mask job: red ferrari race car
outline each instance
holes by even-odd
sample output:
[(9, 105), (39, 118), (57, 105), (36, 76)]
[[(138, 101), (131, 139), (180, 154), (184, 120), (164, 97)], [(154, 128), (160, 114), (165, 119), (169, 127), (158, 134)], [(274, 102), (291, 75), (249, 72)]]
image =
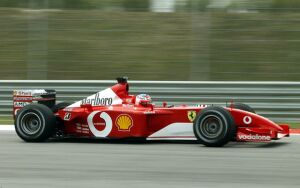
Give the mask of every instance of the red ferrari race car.
[(146, 94), (135, 95), (129, 95), (129, 86), (127, 82), (127, 78), (117, 78), (118, 83), (113, 86), (72, 104), (63, 103), (55, 104), (56, 93), (55, 90), (14, 90), (14, 107), (15, 129), (19, 137), (28, 142), (41, 142), (53, 137), (65, 138), (68, 137), (101, 138), (112, 139), (135, 138), (150, 140), (197, 140), (198, 142), (207, 146), (222, 146), (226, 144), (230, 141), (249, 142), (266, 142), (289, 136), (289, 125), (279, 125), (266, 118), (256, 114), (254, 110), (247, 105), (239, 103), (232, 103), (229, 107), (224, 107), (212, 105), (189, 105), (169, 106), (164, 102), (160, 107), (153, 104), (150, 96)]

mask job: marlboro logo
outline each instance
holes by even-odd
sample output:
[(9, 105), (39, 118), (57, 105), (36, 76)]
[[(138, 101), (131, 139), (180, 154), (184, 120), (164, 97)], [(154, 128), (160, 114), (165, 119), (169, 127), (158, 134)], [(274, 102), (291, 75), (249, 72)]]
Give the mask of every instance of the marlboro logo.
[(112, 105), (113, 101), (113, 99), (111, 98), (102, 98), (98, 96), (101, 94), (97, 93), (94, 97), (95, 98), (87, 98), (82, 100), (81, 103), (82, 104), (91, 104), (93, 106), (97, 106), (106, 105), (104, 106), (108, 105)]

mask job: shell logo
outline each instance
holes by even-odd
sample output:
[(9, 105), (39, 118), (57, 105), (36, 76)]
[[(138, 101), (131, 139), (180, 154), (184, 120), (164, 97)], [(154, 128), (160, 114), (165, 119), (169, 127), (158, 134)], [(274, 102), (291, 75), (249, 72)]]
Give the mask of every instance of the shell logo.
[(119, 130), (124, 131), (129, 131), (132, 126), (133, 126), (133, 122), (132, 118), (128, 115), (124, 114), (122, 114), (118, 116), (116, 120), (116, 125), (117, 125)]

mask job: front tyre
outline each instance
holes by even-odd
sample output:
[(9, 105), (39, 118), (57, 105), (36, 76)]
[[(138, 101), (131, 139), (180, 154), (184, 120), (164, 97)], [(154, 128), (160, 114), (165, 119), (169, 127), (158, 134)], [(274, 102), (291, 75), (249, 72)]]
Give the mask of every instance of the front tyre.
[(234, 124), (234, 121), (230, 113), (225, 109), (221, 107), (216, 106), (212, 106), (204, 109), (199, 113), (194, 122), (193, 129), (195, 135), (199, 142), (205, 145), (205, 146), (214, 147), (219, 147), (224, 145), (228, 143), (234, 136), (236, 132), (236, 128)]
[(234, 103), (232, 106), (232, 108), (234, 108), (249, 112), (256, 113), (254, 109), (248, 105), (243, 103)]
[(30, 104), (21, 109), (18, 113), (15, 120), (15, 130), (19, 137), (28, 142), (39, 142), (44, 141), (50, 137), (51, 135), (52, 137), (55, 127), (56, 119), (53, 113), (47, 106), (40, 104)]

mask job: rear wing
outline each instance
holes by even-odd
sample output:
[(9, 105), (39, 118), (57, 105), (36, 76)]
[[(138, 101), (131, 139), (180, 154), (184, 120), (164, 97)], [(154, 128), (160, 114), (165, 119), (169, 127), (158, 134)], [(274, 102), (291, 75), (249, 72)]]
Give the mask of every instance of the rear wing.
[(16, 115), (19, 110), (28, 105), (32, 103), (38, 103), (43, 104), (51, 108), (55, 105), (56, 101), (56, 91), (54, 90), (36, 89), (38, 90), (14, 90), (13, 93), (13, 117), (15, 118)]

